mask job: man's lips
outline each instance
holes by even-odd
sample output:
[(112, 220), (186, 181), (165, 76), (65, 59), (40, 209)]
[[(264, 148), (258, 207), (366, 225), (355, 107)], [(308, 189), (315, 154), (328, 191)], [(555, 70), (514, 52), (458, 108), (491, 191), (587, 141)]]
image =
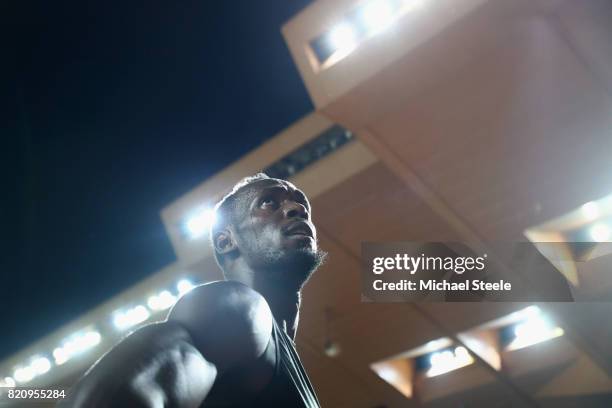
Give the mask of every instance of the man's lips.
[(284, 229), (284, 235), (299, 235), (311, 237), (314, 237), (314, 233), (312, 228), (307, 222), (302, 221), (296, 222), (291, 224)]

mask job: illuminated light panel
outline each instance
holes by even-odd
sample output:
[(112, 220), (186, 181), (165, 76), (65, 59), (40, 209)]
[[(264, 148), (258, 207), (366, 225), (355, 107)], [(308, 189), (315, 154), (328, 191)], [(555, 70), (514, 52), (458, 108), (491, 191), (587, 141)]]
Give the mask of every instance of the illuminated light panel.
[(165, 310), (173, 306), (177, 300), (175, 296), (170, 293), (169, 291), (165, 290), (156, 295), (151, 296), (148, 300), (147, 304), (150, 309), (157, 311)]
[(423, 7), (425, 2), (424, 0), (404, 0), (403, 2), (402, 9), (405, 10), (410, 10)]
[(16, 381), (20, 383), (26, 383), (30, 381), (34, 378), (36, 374), (34, 370), (29, 366), (25, 366), (27, 367), (20, 367), (15, 370), (13, 376)]
[(612, 229), (608, 225), (601, 223), (595, 225), (591, 228), (589, 232), (592, 239), (597, 242), (609, 242), (612, 238)]
[(180, 296), (181, 296), (187, 293), (192, 290), (195, 286), (192, 282), (186, 279), (181, 279), (177, 284), (177, 289), (178, 291)]
[(327, 341), (324, 346), (324, 351), (327, 356), (331, 358), (337, 357), (341, 352), (341, 348), (339, 344), (337, 342), (333, 341)]
[(101, 341), (101, 334), (93, 329), (82, 333), (78, 333), (67, 338), (60, 347), (55, 348), (52, 353), (56, 364), (61, 365), (63, 364), (74, 356), (84, 352), (98, 345)]
[(425, 352), (432, 352), (451, 345), (452, 341), (448, 338), (442, 338), (438, 339), (432, 340), (426, 343), (421, 349)]
[(216, 212), (210, 208), (206, 208), (193, 215), (186, 221), (185, 225), (186, 231), (191, 239), (196, 239), (201, 237), (207, 233), (211, 227), (215, 224), (216, 220)]
[(388, 28), (397, 22), (400, 17), (423, 6), (424, 0), (370, 0), (348, 13), (330, 30), (310, 41), (312, 55), (319, 63), (312, 61), (314, 70), (327, 69), (348, 55), (363, 42)]
[[(51, 363), (48, 358), (40, 356), (33, 356), (29, 361), (29, 365), (16, 368), (13, 374), (14, 380), (20, 383), (26, 383), (30, 381), (34, 378), (44, 374), (48, 372), (52, 367)], [(13, 378), (9, 377), (5, 377), (5, 381), (10, 378), (9, 383)]]
[(48, 358), (42, 357), (37, 357), (31, 362), (30, 366), (35, 373), (37, 375), (41, 375), (47, 373), (51, 368), (51, 363)]
[(599, 206), (596, 202), (592, 201), (581, 206), (581, 211), (586, 219), (591, 221), (597, 219), (600, 215), (600, 211)]
[(123, 330), (136, 325), (146, 320), (150, 317), (150, 314), (146, 307), (140, 305), (126, 311), (120, 311), (114, 313), (113, 322), (117, 329)]
[(612, 241), (612, 193), (602, 198), (590, 201), (566, 213), (525, 230), (524, 234), (534, 245), (539, 251), (573, 286), (582, 290), (583, 284), (591, 285), (595, 282), (588, 283), (595, 275), (584, 273), (580, 263), (612, 254), (612, 246), (604, 244)]
[(16, 386), (16, 384), (15, 380), (11, 377), (6, 377), (2, 380), (0, 380), (0, 388), (3, 387), (5, 387), (12, 388)]
[(541, 315), (541, 310), (538, 306), (534, 305), (530, 305), (530, 306), (512, 313), (511, 316), (513, 322), (520, 322), (525, 321), (532, 318), (536, 318)]
[(402, 357), (370, 364), (370, 368), (376, 373), (376, 375), (393, 387), (407, 398), (413, 398), (413, 372), (412, 363), (403, 357)]
[(552, 323), (542, 315), (540, 309), (536, 307), (538, 309), (532, 309), (532, 311), (523, 322), (517, 324), (514, 329), (515, 339), (507, 346), (506, 350), (511, 351), (516, 350), (540, 343), (560, 336), (564, 334), (564, 332), (562, 328), (552, 325)]
[(331, 30), (328, 37), (329, 44), (334, 51), (344, 54), (349, 52), (356, 47), (357, 43), (357, 35), (355, 30), (352, 25), (347, 22), (340, 23)]
[(389, 367), (382, 367), (375, 371), (376, 372), (378, 376), (387, 382), (392, 384), (396, 382), (399, 378), (399, 375), (396, 370), (393, 369)]
[(365, 4), (361, 10), (360, 17), (369, 33), (373, 34), (381, 31), (391, 25), (396, 20), (394, 17), (394, 12), (391, 1), (386, 0), (372, 0)]
[(63, 347), (59, 347), (54, 349), (52, 355), (53, 353), (54, 360), (56, 365), (61, 365), (68, 361), (70, 357), (66, 351)]
[(427, 377), (432, 377), (444, 374), (449, 372), (466, 366), (472, 364), (474, 360), (465, 347), (459, 346), (452, 351), (448, 350), (432, 353), (430, 359), (431, 367), (427, 372)]

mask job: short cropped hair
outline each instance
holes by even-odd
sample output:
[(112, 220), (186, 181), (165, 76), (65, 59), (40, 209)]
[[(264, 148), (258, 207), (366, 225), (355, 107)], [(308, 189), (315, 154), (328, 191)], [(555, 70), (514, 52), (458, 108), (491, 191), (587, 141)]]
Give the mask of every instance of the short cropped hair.
[(216, 221), (211, 229), (211, 241), (213, 248), (215, 259), (225, 276), (224, 265), (224, 256), (217, 251), (214, 240), (217, 233), (227, 227), (227, 226), (236, 222), (239, 214), (237, 214), (238, 206), (238, 199), (247, 189), (251, 185), (262, 180), (273, 180), (264, 173), (258, 173), (252, 176), (245, 177), (233, 186), (232, 190), (223, 197), (215, 206), (215, 215)]

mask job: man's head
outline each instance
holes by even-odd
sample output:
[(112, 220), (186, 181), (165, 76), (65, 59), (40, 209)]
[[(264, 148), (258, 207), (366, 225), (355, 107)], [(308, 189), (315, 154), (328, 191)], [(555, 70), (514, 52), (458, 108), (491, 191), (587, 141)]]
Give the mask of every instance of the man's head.
[(254, 275), (252, 279), (269, 285), (300, 288), (321, 263), (325, 254), (318, 249), (315, 228), (311, 220), (311, 209), (307, 197), (292, 184), (284, 180), (270, 178), (262, 173), (242, 180), (216, 206), (216, 222), (212, 230), (212, 239), (216, 259), (227, 279), (243, 280), (245, 271)]

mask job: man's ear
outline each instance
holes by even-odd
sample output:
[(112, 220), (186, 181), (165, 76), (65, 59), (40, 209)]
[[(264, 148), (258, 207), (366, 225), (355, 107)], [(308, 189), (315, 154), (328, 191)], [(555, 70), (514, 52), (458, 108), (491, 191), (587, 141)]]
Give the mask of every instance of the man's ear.
[(225, 255), (237, 249), (237, 246), (231, 229), (226, 227), (219, 231), (215, 233), (213, 238), (215, 250), (221, 255)]

